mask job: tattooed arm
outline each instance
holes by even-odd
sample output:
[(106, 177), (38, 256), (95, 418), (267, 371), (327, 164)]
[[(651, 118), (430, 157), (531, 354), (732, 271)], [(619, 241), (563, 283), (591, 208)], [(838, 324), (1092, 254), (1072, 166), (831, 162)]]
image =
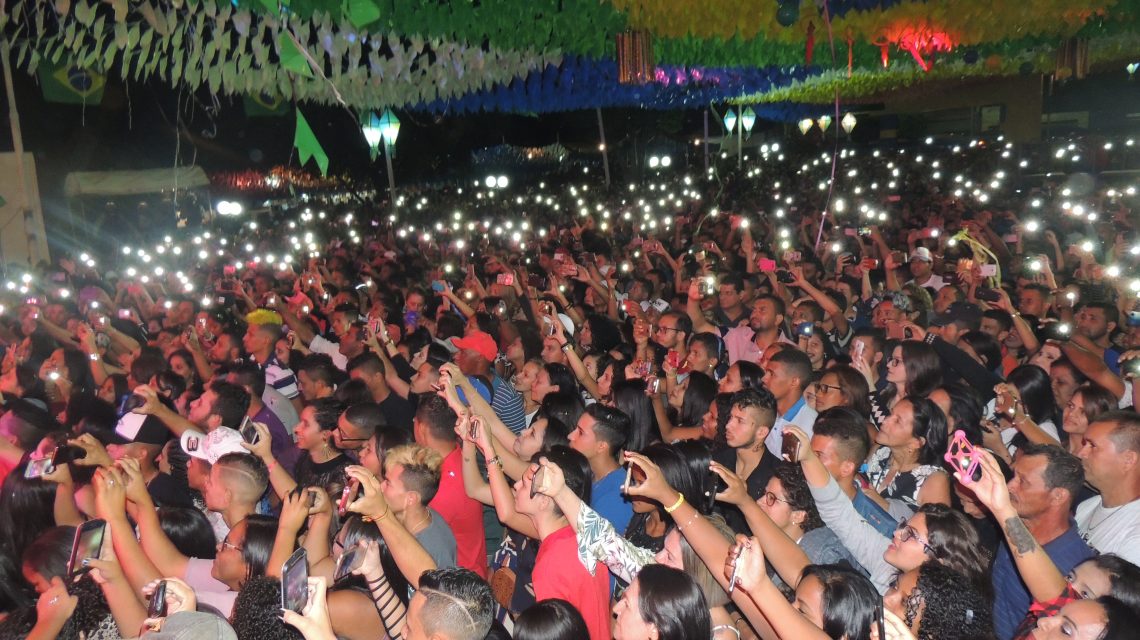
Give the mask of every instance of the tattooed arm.
[[(1008, 490), (1002, 474), (991, 453), (978, 449), (977, 454), (981, 456), (982, 477), (969, 485), (977, 497), (990, 511), (1001, 526), (1019, 572), (1033, 599), (1038, 602), (1046, 602), (1061, 596), (1066, 584), (1065, 578), (1026, 526), (1010, 503)], [(961, 480), (961, 471), (954, 474)]]

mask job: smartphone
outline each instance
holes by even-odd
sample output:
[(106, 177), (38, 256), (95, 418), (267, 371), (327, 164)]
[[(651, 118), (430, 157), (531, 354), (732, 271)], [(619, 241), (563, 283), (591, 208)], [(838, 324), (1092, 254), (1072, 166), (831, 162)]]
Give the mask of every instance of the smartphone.
[(260, 437), (252, 421), (249, 416), (245, 416), (238, 430), (243, 440), (247, 443), (253, 445), (259, 442)]
[(800, 262), (802, 257), (801, 252), (799, 251), (788, 251), (784, 253), (784, 262)]
[(93, 519), (85, 522), (77, 528), (68, 564), (68, 577), (72, 578), (88, 570), (84, 561), (90, 559), (99, 557), (102, 547), (106, 524), (103, 519)]
[(921, 230), (920, 235), (921, 238), (937, 238), (940, 234), (940, 229), (936, 227), (929, 227)]
[(420, 314), (415, 311), (407, 311), (404, 316), (404, 323), (406, 327), (410, 327), (414, 328), (418, 326), (419, 322)]
[(282, 566), (281, 577), (282, 608), (296, 612), (301, 613), (308, 601), (308, 590), (307, 581), (308, 577), (307, 554), (303, 547), (297, 549)]
[(497, 284), (507, 286), (513, 286), (514, 282), (514, 275), (510, 273), (501, 273), (497, 275), (496, 280)]
[(781, 269), (776, 271), (776, 277), (778, 282), (785, 284), (791, 284), (796, 281), (795, 276), (789, 271), (785, 269)]
[(622, 494), (628, 494), (631, 483), (632, 477), (632, 471), (633, 465), (631, 462), (627, 462), (625, 466), (626, 466), (626, 472), (622, 490)]
[(856, 361), (862, 359), (865, 351), (866, 343), (859, 340), (854, 341), (852, 349), (853, 349), (852, 359)]
[(849, 237), (858, 237), (858, 228), (850, 227), (846, 227), (848, 228), (844, 228), (844, 234)]
[(348, 505), (355, 500), (360, 487), (360, 482), (354, 478), (348, 477), (337, 506), (338, 514), (343, 517), (348, 513)]
[(681, 364), (681, 360), (680, 353), (677, 351), (672, 349), (667, 352), (665, 360), (671, 368), (676, 369), (680, 368)]
[[(740, 563), (737, 560), (733, 565), (733, 569), (729, 581), (727, 593), (731, 596), (734, 590), (737, 581)], [(743, 549), (743, 543), (738, 543), (734, 549), (737, 559), (739, 558), (739, 554)]]
[(708, 482), (709, 489), (705, 494), (705, 501), (703, 513), (711, 513), (716, 504), (716, 495), (726, 490), (728, 486), (721, 477), (714, 472), (709, 471), (709, 478)]
[(228, 278), (234, 276), (236, 273), (236, 266), (231, 264), (232, 265), (225, 265), (223, 268), (223, 275)]
[(362, 565), (365, 557), (365, 550), (357, 544), (348, 549), (346, 549), (338, 559), (334, 573), (334, 577), (333, 582), (336, 583), (348, 578), (352, 577), (354, 571)]
[(957, 471), (961, 472), (963, 484), (971, 484), (979, 480), (983, 474), (980, 465), (980, 456), (976, 456), (974, 446), (967, 440), (965, 432), (961, 430), (956, 430), (950, 442), (948, 450), (944, 455), (944, 459)]
[(25, 479), (31, 479), (40, 478), (54, 471), (55, 466), (51, 457), (47, 457), (39, 459), (30, 459), (27, 464), (24, 475)]
[(762, 258), (758, 260), (758, 268), (761, 272), (766, 273), (776, 272), (777, 266), (775, 260)]
[(123, 397), (119, 407), (119, 415), (124, 415), (131, 412), (145, 404), (145, 400), (141, 395), (131, 393), (133, 394), (125, 394)]
[(1140, 326), (1140, 311), (1136, 310), (1131, 310), (1127, 312), (1126, 324), (1130, 327)]
[(530, 496), (533, 500), (538, 494), (539, 488), (543, 485), (545, 477), (545, 467), (540, 465), (532, 478), (532, 484), (530, 492)]
[(784, 432), (782, 435), (781, 457), (786, 461), (794, 463), (798, 462), (801, 444), (800, 440), (793, 434)]
[(82, 458), (86, 456), (86, 451), (80, 447), (69, 445), (64, 445), (56, 448), (51, 457), (51, 463), (53, 467), (58, 467)]
[(997, 264), (984, 264), (979, 266), (979, 275), (983, 277), (996, 277), (997, 273)]
[(996, 289), (988, 288), (979, 288), (974, 292), (977, 299), (987, 302), (997, 302), (1001, 300), (1001, 295)]
[(814, 331), (814, 327), (813, 323), (809, 322), (803, 322), (805, 323), (800, 323), (795, 326), (795, 334), (799, 336), (805, 336), (805, 337), (813, 335)]
[(433, 281), (431, 287), (433, 291), (438, 292), (442, 292), (446, 290), (446, 285), (443, 281), (437, 280)]
[(527, 281), (528, 287), (531, 287), (539, 291), (545, 291), (548, 285), (546, 277), (536, 274), (529, 274)]
[(880, 261), (878, 259), (870, 258), (864, 258), (860, 264), (863, 269), (868, 271), (878, 269), (880, 265)]
[(152, 619), (166, 617), (167, 613), (166, 592), (167, 582), (163, 580), (157, 584), (148, 604), (148, 608), (146, 617)]
[(647, 384), (648, 389), (650, 393), (654, 394), (658, 394), (660, 389), (660, 378), (654, 376), (649, 378)]
[(477, 439), (481, 425), (481, 419), (476, 416), (472, 416), (469, 421), (468, 432), (468, 436), (473, 442)]

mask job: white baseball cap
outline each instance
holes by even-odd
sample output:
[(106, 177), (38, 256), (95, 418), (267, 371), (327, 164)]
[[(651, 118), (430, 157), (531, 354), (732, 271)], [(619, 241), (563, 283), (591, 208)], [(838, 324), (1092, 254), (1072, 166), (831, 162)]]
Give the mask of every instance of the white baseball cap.
[(180, 439), (181, 448), (190, 456), (207, 461), (212, 465), (221, 457), (227, 454), (234, 453), (251, 454), (248, 450), (242, 447), (243, 440), (239, 432), (227, 427), (220, 427), (206, 434), (193, 430), (184, 431)]

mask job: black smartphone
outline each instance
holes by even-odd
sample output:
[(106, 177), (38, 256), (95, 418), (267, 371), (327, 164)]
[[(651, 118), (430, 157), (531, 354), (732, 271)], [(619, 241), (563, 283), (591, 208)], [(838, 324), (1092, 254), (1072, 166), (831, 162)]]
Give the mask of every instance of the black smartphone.
[(68, 577), (71, 578), (88, 570), (84, 561), (90, 559), (99, 557), (102, 547), (106, 524), (103, 519), (95, 519), (84, 522), (76, 531), (68, 564)]
[(166, 591), (167, 583), (164, 579), (157, 584), (148, 604), (147, 618), (164, 618), (167, 614)]
[(290, 610), (298, 613), (302, 612), (308, 600), (308, 592), (307, 581), (308, 577), (307, 556), (305, 548), (298, 548), (282, 566), (281, 578), (282, 609)]
[(1001, 295), (997, 290), (990, 288), (979, 288), (974, 292), (977, 299), (987, 302), (997, 302), (1001, 300)]
[(334, 574), (334, 584), (352, 576), (353, 572), (360, 567), (364, 560), (365, 552), (363, 548), (358, 545), (354, 545), (343, 552), (337, 562)]
[(776, 275), (777, 281), (783, 284), (790, 284), (795, 282), (795, 276), (788, 270), (781, 269), (776, 271)]
[(716, 495), (728, 489), (727, 485), (719, 475), (710, 471), (709, 476), (708, 485), (709, 489), (706, 491), (705, 496), (706, 501), (704, 506), (703, 513), (711, 513), (716, 503)]

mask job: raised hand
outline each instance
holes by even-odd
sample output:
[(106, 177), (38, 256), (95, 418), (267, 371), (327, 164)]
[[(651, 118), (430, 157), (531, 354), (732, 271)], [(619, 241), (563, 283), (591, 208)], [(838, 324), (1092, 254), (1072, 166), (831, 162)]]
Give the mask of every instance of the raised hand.
[(730, 504), (740, 506), (752, 501), (744, 481), (741, 477), (716, 461), (710, 463), (710, 470), (721, 478), (726, 483), (726, 489), (716, 495), (716, 500)]

